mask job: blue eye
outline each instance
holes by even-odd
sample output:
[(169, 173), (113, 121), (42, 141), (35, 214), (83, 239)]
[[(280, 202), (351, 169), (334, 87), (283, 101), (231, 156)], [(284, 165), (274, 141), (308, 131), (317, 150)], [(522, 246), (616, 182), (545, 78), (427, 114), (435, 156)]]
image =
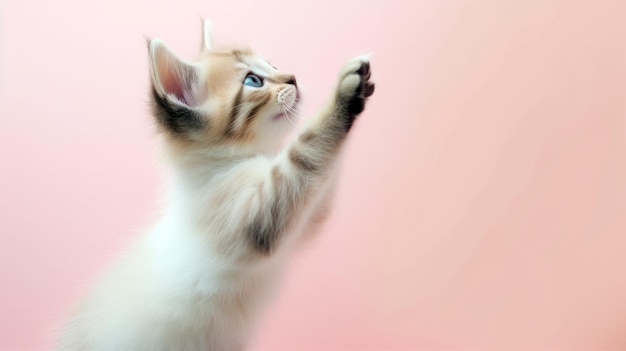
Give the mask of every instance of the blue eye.
[(251, 73), (249, 73), (244, 80), (243, 84), (249, 86), (257, 88), (262, 87), (264, 82), (263, 79)]

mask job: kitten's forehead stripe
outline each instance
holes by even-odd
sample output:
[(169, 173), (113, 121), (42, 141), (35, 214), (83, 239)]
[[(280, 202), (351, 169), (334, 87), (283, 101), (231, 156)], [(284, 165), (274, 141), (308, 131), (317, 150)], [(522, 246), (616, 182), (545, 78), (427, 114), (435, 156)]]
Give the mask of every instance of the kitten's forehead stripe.
[(240, 62), (245, 63), (244, 58), (247, 57), (254, 55), (250, 49), (233, 49), (232, 51), (232, 55), (234, 56), (236, 60)]
[(276, 68), (268, 63), (268, 62), (255, 55), (250, 49), (233, 49), (231, 53), (237, 62), (242, 64), (251, 69), (256, 73), (265, 77), (270, 77), (272, 69), (276, 70)]

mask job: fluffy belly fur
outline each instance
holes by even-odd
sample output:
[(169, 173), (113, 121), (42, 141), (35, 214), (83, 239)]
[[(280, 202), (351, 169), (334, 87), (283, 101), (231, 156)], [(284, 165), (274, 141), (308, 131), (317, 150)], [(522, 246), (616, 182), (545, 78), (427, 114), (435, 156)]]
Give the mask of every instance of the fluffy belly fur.
[(242, 350), (261, 306), (273, 289), (280, 271), (279, 256), (274, 257), (256, 269), (236, 268), (243, 265), (224, 262), (224, 257), (214, 257), (191, 239), (186, 243), (177, 235), (175, 240), (168, 240), (170, 234), (156, 230), (131, 247), (103, 276), (84, 300), (80, 302), (61, 339), (59, 350)]

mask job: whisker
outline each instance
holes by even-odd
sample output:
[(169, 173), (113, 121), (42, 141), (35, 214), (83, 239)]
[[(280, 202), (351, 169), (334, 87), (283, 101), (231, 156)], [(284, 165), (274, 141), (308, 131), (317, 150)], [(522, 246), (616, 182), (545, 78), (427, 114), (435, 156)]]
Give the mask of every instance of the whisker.
[(283, 114), (287, 120), (292, 126), (293, 127), (295, 127), (295, 125), (289, 116), (289, 111), (287, 109), (288, 106), (281, 104), (281, 109), (283, 113)]

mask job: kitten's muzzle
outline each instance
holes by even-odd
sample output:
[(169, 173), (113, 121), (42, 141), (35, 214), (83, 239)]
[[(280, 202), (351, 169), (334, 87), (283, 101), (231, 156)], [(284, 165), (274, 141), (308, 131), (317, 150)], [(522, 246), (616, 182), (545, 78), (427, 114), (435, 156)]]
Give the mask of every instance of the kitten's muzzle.
[(297, 101), (299, 96), (299, 94), (298, 90), (295, 86), (287, 86), (280, 90), (278, 94), (277, 99), (279, 103), (286, 106), (293, 107)]

